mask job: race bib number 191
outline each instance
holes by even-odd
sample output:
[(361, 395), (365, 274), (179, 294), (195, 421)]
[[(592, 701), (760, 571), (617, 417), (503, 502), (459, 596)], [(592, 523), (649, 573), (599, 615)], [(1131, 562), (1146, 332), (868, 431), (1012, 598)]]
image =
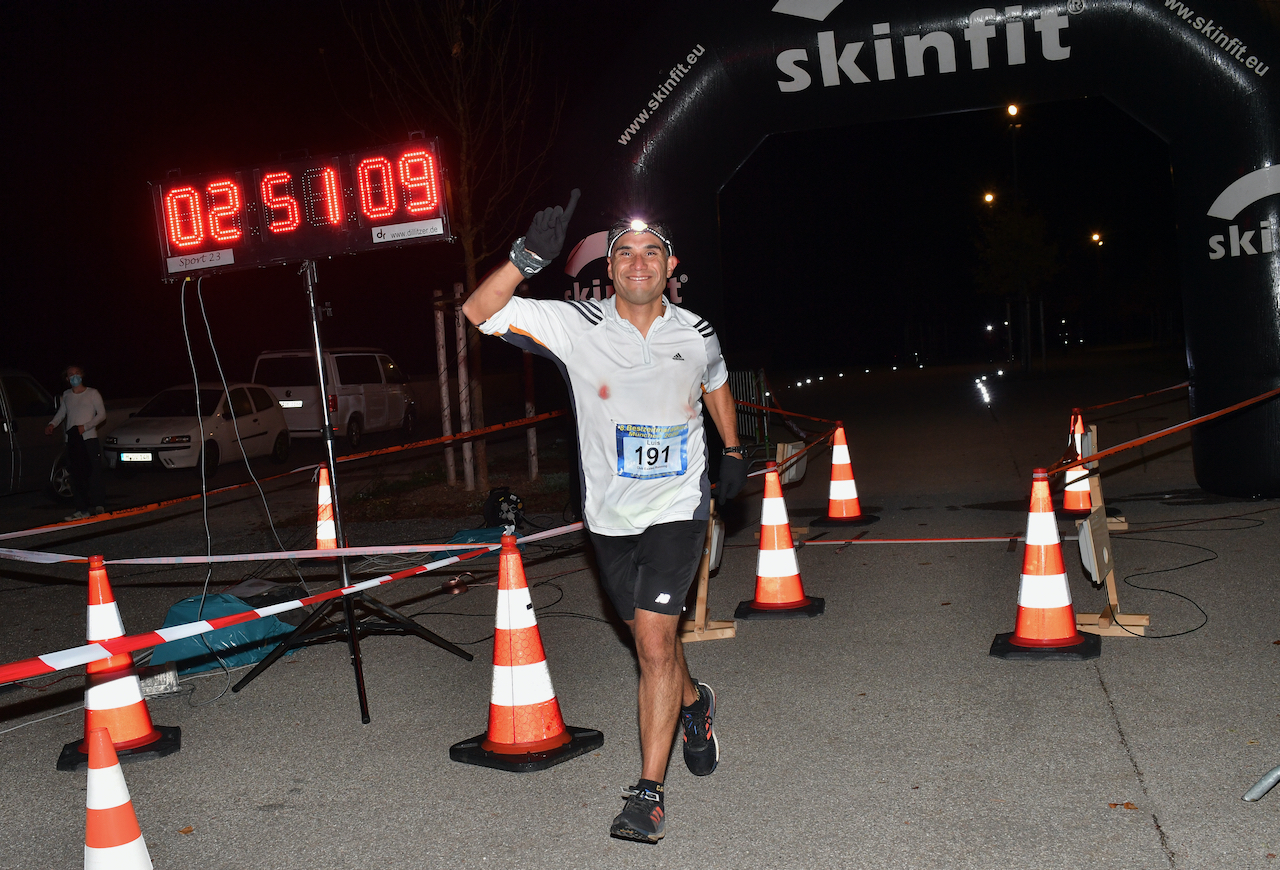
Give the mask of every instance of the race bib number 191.
[(616, 424), (617, 457), (617, 472), (619, 476), (641, 479), (651, 479), (681, 475), (687, 471), (688, 457), (687, 453), (688, 425), (658, 426), (627, 424)]

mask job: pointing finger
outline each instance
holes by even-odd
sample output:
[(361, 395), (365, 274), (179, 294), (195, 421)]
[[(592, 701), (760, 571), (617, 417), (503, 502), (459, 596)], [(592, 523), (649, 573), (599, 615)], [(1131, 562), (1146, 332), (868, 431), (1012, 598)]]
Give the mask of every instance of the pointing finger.
[(581, 194), (580, 189), (574, 188), (571, 192), (569, 201), (564, 210), (563, 217), (564, 224), (567, 224), (571, 217), (575, 209)]

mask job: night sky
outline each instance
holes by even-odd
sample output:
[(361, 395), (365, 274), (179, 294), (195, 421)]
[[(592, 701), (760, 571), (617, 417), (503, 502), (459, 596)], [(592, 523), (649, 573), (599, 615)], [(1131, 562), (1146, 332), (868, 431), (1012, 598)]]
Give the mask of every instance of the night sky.
[[(163, 284), (147, 183), (178, 167), (188, 173), (237, 168), (307, 148), (314, 155), (403, 140), (407, 132), (379, 122), (337, 2), (305, 3), (130, 4), (126, 12), (95, 5), (49, 4), (8, 9), (3, 37), (6, 180), (0, 364), (28, 370), (52, 389), (63, 364), (78, 361), (107, 397), (141, 396), (190, 379), (176, 284)], [(1013, 144), (1007, 116), (995, 110), (806, 133), (776, 135), (766, 140), (722, 191), (721, 222), (726, 294), (725, 342), (731, 367), (762, 364), (783, 369), (855, 359), (874, 365), (921, 355), (933, 362), (999, 355), (982, 327), (1003, 320), (1003, 302), (974, 293), (974, 243), (983, 192), (994, 191), (1002, 202), (1013, 193)], [(1018, 193), (1046, 221), (1063, 265), (1046, 296), (1050, 319), (1066, 317), (1089, 343), (1150, 338), (1153, 320), (1176, 325), (1180, 305), (1173, 259), (1172, 183), (1165, 143), (1103, 100), (1024, 106), (1017, 138)], [(438, 244), (320, 262), (318, 296), (333, 305), (325, 342), (382, 346), (415, 376), (435, 370), (429, 292), (461, 279), (457, 248)], [(212, 276), (203, 282), (204, 303), (229, 377), (246, 378), (259, 350), (305, 345), (309, 334), (301, 279), (290, 266)], [(203, 339), (196, 341), (202, 377), (215, 377)], [(195, 340), (204, 332), (190, 291), (188, 315)], [(1095, 230), (1107, 240), (1102, 250), (1087, 242)], [(499, 352), (486, 365), (503, 365)]]
[[(770, 137), (726, 187), (721, 199), (723, 238), (739, 239), (769, 224), (770, 251), (725, 253), (726, 289), (769, 299), (772, 306), (728, 305), (733, 331), (750, 335), (771, 334), (760, 362), (784, 368), (795, 349), (803, 348), (802, 361), (830, 365), (849, 360), (871, 364), (898, 361), (987, 358), (1000, 344), (987, 341), (986, 324), (1004, 324), (1004, 300), (975, 294), (977, 222), (984, 211), (1011, 202), (1015, 193), (1013, 136), (1017, 136), (1017, 195), (1046, 220), (1047, 241), (1057, 246), (1061, 269), (1045, 293), (1047, 328), (1067, 318), (1074, 344), (1082, 336), (1088, 344), (1148, 338), (1151, 310), (1180, 322), (1172, 185), (1167, 145), (1104, 99), (1022, 106), (1015, 135), (1004, 109)], [(778, 317), (770, 312), (777, 304), (807, 313), (804, 317)], [(993, 207), (982, 203), (987, 191), (997, 196)], [(1104, 238), (1100, 248), (1089, 239), (1095, 231)], [(828, 328), (828, 316), (838, 316), (838, 328)]]

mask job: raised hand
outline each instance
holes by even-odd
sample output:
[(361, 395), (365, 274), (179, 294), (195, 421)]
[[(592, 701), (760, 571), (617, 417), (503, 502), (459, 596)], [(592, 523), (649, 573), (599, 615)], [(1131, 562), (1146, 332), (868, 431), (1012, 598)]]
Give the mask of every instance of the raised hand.
[(567, 234), (567, 227), (575, 209), (581, 193), (580, 189), (575, 188), (571, 192), (568, 204), (562, 208), (558, 206), (547, 208), (536, 214), (525, 237), (524, 248), (546, 263), (554, 259), (561, 253)]

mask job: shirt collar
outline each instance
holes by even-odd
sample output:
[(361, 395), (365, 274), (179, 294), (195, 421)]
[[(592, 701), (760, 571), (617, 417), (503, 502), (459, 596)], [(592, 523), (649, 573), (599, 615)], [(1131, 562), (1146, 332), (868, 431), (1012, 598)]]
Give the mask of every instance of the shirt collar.
[[(607, 316), (619, 321), (624, 320), (617, 311), (616, 306), (616, 294), (610, 296), (602, 303)], [(669, 301), (664, 293), (661, 297), (663, 308), (662, 313), (657, 320), (665, 320), (669, 318), (671, 314), (671, 307)]]

